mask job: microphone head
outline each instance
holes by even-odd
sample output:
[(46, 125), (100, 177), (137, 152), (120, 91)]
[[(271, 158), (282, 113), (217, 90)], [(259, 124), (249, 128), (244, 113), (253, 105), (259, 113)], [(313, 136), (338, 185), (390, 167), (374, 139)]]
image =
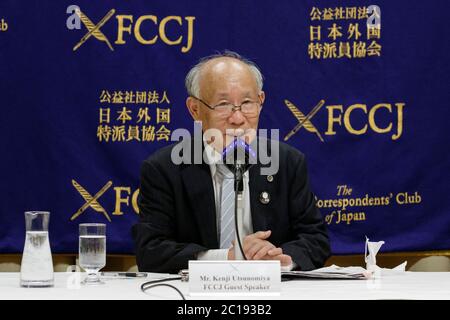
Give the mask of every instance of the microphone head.
[(235, 138), (232, 143), (225, 148), (222, 153), (222, 159), (224, 164), (234, 173), (238, 168), (242, 173), (248, 170), (252, 165), (256, 163), (257, 158), (256, 153), (251, 147), (251, 146), (241, 139)]

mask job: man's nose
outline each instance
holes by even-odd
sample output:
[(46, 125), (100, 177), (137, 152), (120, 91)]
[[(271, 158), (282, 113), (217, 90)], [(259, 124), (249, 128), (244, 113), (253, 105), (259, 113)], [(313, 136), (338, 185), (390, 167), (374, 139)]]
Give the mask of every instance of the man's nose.
[(231, 117), (230, 115), (229, 120), (230, 124), (236, 125), (237, 126), (242, 125), (245, 123), (246, 119), (240, 110), (235, 110), (237, 111), (233, 111)]

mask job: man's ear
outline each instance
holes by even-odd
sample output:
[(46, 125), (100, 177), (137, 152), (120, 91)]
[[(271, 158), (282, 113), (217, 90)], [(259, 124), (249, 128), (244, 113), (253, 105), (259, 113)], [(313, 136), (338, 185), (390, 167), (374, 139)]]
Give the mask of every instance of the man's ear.
[(264, 104), (265, 98), (265, 92), (263, 91), (261, 91), (259, 95), (261, 103), (262, 104)]
[(199, 108), (200, 108), (199, 104), (197, 100), (191, 97), (188, 97), (186, 100), (186, 105), (190, 113), (194, 120), (195, 121), (201, 120), (200, 119), (200, 117), (199, 112), (200, 112)]

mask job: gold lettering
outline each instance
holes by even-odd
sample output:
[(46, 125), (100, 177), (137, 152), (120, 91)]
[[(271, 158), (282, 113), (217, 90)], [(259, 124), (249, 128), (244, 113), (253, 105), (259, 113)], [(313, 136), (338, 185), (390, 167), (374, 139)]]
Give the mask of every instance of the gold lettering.
[(414, 199), (415, 203), (421, 203), (421, 197), (418, 193), (417, 190), (414, 195)]
[[(350, 212), (344, 213), (339, 210), (335, 213), (337, 213), (337, 219), (335, 223), (338, 224), (345, 221), (348, 226), (352, 221), (365, 221), (366, 219), (365, 212)], [(335, 211), (333, 211), (332, 215), (326, 220), (329, 220), (328, 224), (330, 224)]]
[(344, 118), (344, 124), (347, 130), (351, 133), (357, 135), (361, 135), (367, 132), (367, 123), (362, 129), (358, 130), (357, 130), (353, 128), (350, 122), (350, 116), (351, 112), (355, 109), (362, 109), (366, 115), (367, 113), (367, 109), (366, 105), (362, 104), (355, 104), (351, 106), (345, 111)]
[(398, 204), (403, 204), (405, 203), (404, 198), (405, 200), (405, 194), (403, 193), (399, 193), (398, 195), (397, 193), (396, 200)]
[[(192, 48), (194, 35), (194, 23), (195, 17), (191, 16), (184, 17), (187, 25), (187, 32), (186, 36), (181, 35), (174, 39), (170, 39), (167, 34), (167, 24), (171, 21), (175, 21), (179, 26), (183, 27), (183, 21), (181, 16), (168, 16), (163, 18), (158, 27), (158, 17), (154, 15), (144, 15), (137, 19), (133, 29), (134, 35), (138, 42), (144, 45), (152, 45), (156, 43), (159, 37), (165, 44), (172, 46), (181, 44), (184, 37), (186, 44), (180, 49), (184, 54)], [(116, 18), (118, 22), (117, 38), (115, 44), (123, 45), (127, 42), (124, 39), (124, 33), (127, 33), (131, 35), (132, 31), (133, 19), (133, 15), (117, 15)], [(156, 34), (150, 39), (145, 39), (141, 29), (143, 22), (149, 20), (158, 28), (158, 34)]]
[(403, 109), (405, 105), (405, 103), (396, 103), (395, 106), (397, 106), (397, 134), (392, 136), (392, 140), (396, 140), (402, 135), (403, 129)]
[[(337, 213), (337, 219), (336, 224), (339, 224), (341, 221), (341, 211), (339, 210), (335, 213)], [(334, 210), (333, 213), (335, 212)]]
[(162, 41), (168, 45), (175, 45), (180, 44), (182, 40), (182, 36), (180, 36), (175, 40), (171, 40), (167, 37), (165, 29), (166, 25), (169, 21), (174, 20), (181, 26), (182, 25), (182, 21), (180, 16), (166, 16), (161, 22), (159, 28), (159, 33), (161, 37)]
[(188, 23), (188, 28), (187, 43), (185, 47), (184, 48), (183, 46), (181, 51), (184, 53), (188, 52), (191, 48), (192, 46), (194, 33), (193, 35), (193, 25), (195, 18), (196, 17), (191, 17), (187, 16), (189, 17), (185, 17), (185, 19)]
[[(133, 16), (131, 15), (117, 15), (116, 18), (118, 21), (118, 28), (117, 39), (115, 42), (115, 44), (125, 44), (125, 42), (123, 39), (123, 33), (125, 32), (129, 32), (127, 33), (131, 34), (131, 24), (133, 21)], [(125, 19), (130, 21), (131, 23), (126, 28), (124, 25), (124, 21)]]
[(328, 128), (326, 132), (324, 133), (327, 135), (336, 135), (336, 133), (333, 129), (333, 125), (336, 121), (340, 126), (341, 124), (341, 115), (338, 116), (339, 117), (334, 117), (334, 113), (332, 112), (336, 109), (341, 111), (340, 112), (342, 115), (343, 109), (342, 105), (332, 105), (326, 107), (328, 110)]
[(415, 195), (409, 195), (408, 192), (401, 193), (397, 194), (396, 199), (397, 203), (402, 205), (405, 204), (417, 204), (421, 202), (421, 197), (420, 195), (417, 191), (413, 194)]
[(146, 45), (155, 44), (159, 36), (155, 35), (152, 39), (147, 40), (143, 38), (141, 34), (140, 29), (142, 22), (146, 20), (150, 20), (154, 22), (155, 25), (157, 25), (157, 17), (153, 15), (146, 15), (139, 17), (139, 18), (136, 22), (134, 29), (134, 33), (136, 38), (139, 43)]
[(350, 224), (353, 219), (353, 215), (354, 217), (353, 213), (347, 213), (347, 218), (342, 220), (346, 220), (348, 226), (349, 223)]
[(8, 23), (2, 18), (0, 22), (0, 31), (6, 32), (8, 29)]
[(139, 214), (139, 209), (138, 205), (137, 200), (139, 193), (139, 189), (138, 189), (133, 193), (132, 200), (132, 206), (136, 214)]
[[(123, 215), (123, 213), (121, 210), (121, 204), (124, 203), (128, 206), (129, 204), (129, 196), (131, 192), (131, 188), (129, 187), (114, 187), (114, 189), (116, 192), (116, 197), (115, 210), (113, 213), (113, 215)], [(122, 191), (128, 192), (126, 193), (129, 195), (124, 198), (122, 198)]]
[(370, 110), (369, 115), (369, 122), (370, 126), (375, 132), (380, 133), (384, 133), (389, 132), (392, 128), (392, 122), (385, 128), (381, 128), (376, 124), (375, 119), (375, 113), (378, 109), (382, 108), (386, 108), (391, 114), (392, 112), (391, 104), (383, 103), (381, 103), (376, 105)]

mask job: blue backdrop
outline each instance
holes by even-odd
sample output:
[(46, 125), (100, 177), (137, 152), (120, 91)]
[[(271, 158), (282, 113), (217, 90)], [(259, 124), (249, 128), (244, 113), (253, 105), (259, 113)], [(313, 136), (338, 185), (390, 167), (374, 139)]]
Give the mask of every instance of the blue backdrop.
[[(50, 229), (51, 248), (54, 253), (74, 253), (78, 251), (78, 224), (82, 222), (107, 222), (107, 247), (109, 253), (134, 253), (130, 229), (137, 220), (136, 200), (141, 162), (154, 151), (170, 142), (170, 133), (177, 128), (192, 128), (192, 121), (185, 107), (184, 75), (199, 58), (226, 49), (236, 51), (258, 63), (265, 77), (266, 101), (260, 121), (261, 128), (278, 128), (282, 138), (323, 99), (324, 103), (308, 123), (286, 141), (307, 155), (313, 189), (330, 232), (333, 254), (364, 253), (365, 234), (373, 241), (385, 240), (382, 252), (450, 250), (450, 203), (447, 195), (450, 175), (448, 120), (449, 84), (448, 1), (349, 1), (209, 1), (137, 1), (38, 0), (34, 1), (1, 0), (0, 5), (0, 93), (1, 108), (0, 253), (22, 253), (25, 233), (24, 210), (47, 210), (51, 212)], [(97, 194), (91, 206), (81, 206)], [(378, 9), (367, 10), (368, 5), (377, 5)]]

